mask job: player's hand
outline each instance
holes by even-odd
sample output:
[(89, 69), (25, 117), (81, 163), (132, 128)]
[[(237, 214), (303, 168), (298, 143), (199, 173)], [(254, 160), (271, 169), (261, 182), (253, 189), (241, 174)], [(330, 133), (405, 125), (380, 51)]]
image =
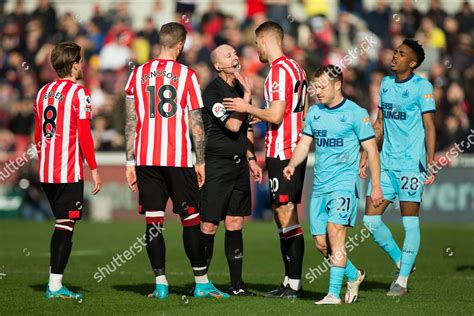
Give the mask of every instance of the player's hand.
[(284, 168), (283, 172), (283, 176), (286, 180), (290, 181), (295, 171), (295, 167), (289, 164), (289, 165)]
[(137, 192), (137, 180), (135, 166), (127, 166), (126, 169), (126, 176), (127, 182), (131, 191), (135, 193)]
[(427, 185), (433, 184), (436, 180), (436, 175), (434, 173), (430, 173), (430, 175), (425, 179), (424, 184)]
[(241, 72), (236, 72), (235, 75), (236, 78), (239, 82), (243, 89), (244, 94), (251, 95), (252, 91), (252, 87), (248, 78), (249, 77), (243, 76), (239, 73)]
[(223, 105), (225, 106), (226, 110), (235, 112), (244, 113), (248, 113), (248, 106), (250, 105), (241, 98), (224, 98), (223, 101)]
[(261, 183), (263, 178), (263, 173), (261, 168), (255, 160), (250, 160), (249, 162), (249, 166), (250, 172), (255, 181)]
[(372, 189), (370, 197), (373, 205), (376, 208), (383, 204), (384, 200), (384, 198), (382, 190), (380, 186), (380, 185), (378, 186), (374, 186)]
[(92, 177), (92, 179), (94, 183), (94, 187), (91, 192), (94, 195), (96, 195), (101, 189), (102, 184), (101, 179), (100, 177), (97, 169), (95, 169), (91, 171)]
[(199, 188), (200, 188), (204, 185), (205, 179), (205, 164), (203, 163), (201, 164), (196, 164), (195, 167), (194, 165), (197, 178)]
[(249, 118), (249, 123), (250, 125), (254, 125), (254, 124), (262, 122), (262, 120), (252, 115), (250, 115)]
[(366, 155), (361, 155), (360, 164), (359, 168), (360, 178), (365, 179), (367, 178), (367, 174), (366, 171), (368, 164), (368, 160)]

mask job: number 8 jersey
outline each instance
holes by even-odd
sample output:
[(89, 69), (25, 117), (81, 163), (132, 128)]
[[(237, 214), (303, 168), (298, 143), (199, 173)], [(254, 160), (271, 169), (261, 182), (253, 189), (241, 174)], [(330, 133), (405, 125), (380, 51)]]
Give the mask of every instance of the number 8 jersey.
[(45, 85), (38, 92), (34, 105), (35, 127), (34, 137), (39, 160), (39, 180), (43, 183), (73, 183), (83, 179), (83, 159), (85, 158), (91, 170), (96, 168), (94, 152), (94, 146), (90, 129), (91, 111), (91, 98), (88, 90), (72, 81), (61, 79)]
[(188, 119), (189, 111), (199, 109), (203, 107), (200, 87), (196, 75), (192, 69), (173, 60), (155, 59), (135, 68), (126, 83), (125, 91), (129, 97), (133, 97), (135, 101), (135, 108), (138, 121), (136, 129), (134, 148), (136, 166), (192, 167), (191, 141), (188, 129)]
[(282, 100), (286, 102), (286, 106), (283, 120), (279, 125), (275, 124), (267, 123), (265, 142), (266, 146), (266, 157), (277, 158), (284, 160), (290, 159), (293, 151), (301, 136), (306, 96), (307, 81), (305, 72), (295, 61), (284, 56), (274, 60), (271, 65), (269, 73), (265, 79), (264, 92), (265, 103), (268, 108), (272, 101)]

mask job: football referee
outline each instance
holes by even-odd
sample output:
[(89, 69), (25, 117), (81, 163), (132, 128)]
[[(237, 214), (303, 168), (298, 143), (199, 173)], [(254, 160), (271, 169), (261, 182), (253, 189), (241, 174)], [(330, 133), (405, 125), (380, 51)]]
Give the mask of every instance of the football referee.
[(255, 181), (262, 181), (262, 171), (256, 162), (253, 147), (253, 129), (249, 127), (247, 114), (228, 112), (222, 104), (224, 98), (241, 97), (250, 103), (251, 91), (248, 79), (240, 75), (240, 63), (236, 50), (228, 45), (221, 45), (211, 52), (211, 61), (218, 75), (203, 92), (203, 101), (204, 105), (203, 118), (207, 140), (205, 155), (206, 177), (202, 192), (201, 218), (202, 224), (201, 228), (206, 250), (206, 258), (209, 267), (213, 252), (214, 237), (217, 231), (220, 221), (224, 220), (226, 230), (225, 235), (225, 250), (230, 272), (231, 286), (228, 294), (239, 296), (251, 296), (256, 295), (247, 290), (242, 280), (243, 241), (242, 232), (244, 217), (251, 214), (250, 173)]

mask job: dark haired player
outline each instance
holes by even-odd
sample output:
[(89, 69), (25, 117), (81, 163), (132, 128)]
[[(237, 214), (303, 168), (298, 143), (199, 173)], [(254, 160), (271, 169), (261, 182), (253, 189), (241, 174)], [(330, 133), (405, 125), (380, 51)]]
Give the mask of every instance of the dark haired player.
[(244, 217), (251, 215), (251, 197), (249, 171), (257, 182), (262, 180), (262, 171), (255, 159), (253, 144), (253, 130), (248, 124), (248, 114), (227, 111), (222, 104), (224, 97), (242, 97), (249, 102), (251, 97), (251, 89), (247, 78), (243, 78), (240, 72), (240, 64), (238, 55), (234, 48), (228, 45), (220, 45), (211, 52), (211, 61), (218, 75), (203, 92), (203, 101), (204, 105), (203, 118), (207, 137), (206, 150), (206, 179), (202, 192), (201, 228), (206, 249), (206, 259), (209, 267), (213, 252), (214, 238), (220, 221), (224, 221), (225, 227), (225, 253), (228, 263), (231, 281), (231, 286), (228, 293), (238, 296), (253, 296), (254, 294), (247, 290), (242, 280), (243, 248), (242, 230), (244, 225)]
[(71, 291), (62, 285), (63, 274), (71, 252), (73, 231), (76, 221), (81, 219), (82, 215), (83, 195), (84, 186), (83, 181), (83, 159), (85, 158), (91, 170), (94, 187), (91, 194), (97, 194), (101, 188), (101, 182), (96, 165), (93, 141), (90, 128), (91, 112), (91, 99), (89, 91), (84, 87), (75, 83), (83, 77), (82, 66), (81, 47), (73, 42), (64, 42), (56, 45), (51, 54), (51, 63), (60, 79), (45, 85), (39, 91), (34, 105), (35, 127), (34, 137), (39, 159), (39, 180), (51, 206), (52, 211), (56, 219), (55, 228), (51, 241), (50, 273), (48, 286), (45, 295), (46, 299), (71, 299), (82, 300), (82, 295)]
[[(407, 284), (408, 278), (413, 268), (420, 244), (419, 211), (424, 185), (432, 184), (435, 180), (435, 175), (426, 171), (434, 159), (436, 139), (434, 120), (435, 106), (433, 87), (429, 81), (415, 74), (414, 70), (423, 62), (425, 56), (424, 51), (419, 43), (410, 39), (406, 39), (394, 51), (391, 67), (395, 75), (385, 77), (381, 84), (378, 116), (374, 126), (377, 142), (383, 141), (383, 146), (381, 154), (381, 185), (386, 201), (381, 205), (377, 207), (367, 198), (365, 215), (363, 220), (365, 225), (370, 227), (373, 239), (391, 258), (397, 267), (397, 275), (387, 295), (392, 296), (399, 296), (407, 293)], [(394, 202), (398, 196), (405, 235), (402, 251), (393, 238), (389, 228), (382, 222), (382, 215), (389, 203)], [(366, 165), (364, 157), (361, 163), (361, 176), (365, 177), (365, 169)], [(369, 184), (368, 196), (372, 190)]]
[(301, 200), (306, 164), (306, 160), (297, 167), (294, 176), (289, 180), (283, 179), (283, 169), (287, 166), (292, 154), (301, 135), (303, 124), (303, 120), (307, 107), (307, 84), (305, 71), (293, 60), (283, 54), (282, 43), (284, 34), (280, 24), (270, 21), (265, 21), (255, 31), (257, 49), (260, 61), (269, 64), (270, 70), (265, 80), (264, 95), (266, 105), (265, 109), (253, 106), (241, 98), (224, 98), (224, 104), (228, 110), (243, 113), (247, 113), (267, 123), (265, 142), (266, 146), (266, 163), (268, 174), (275, 221), (279, 232), (281, 253), (285, 269), (285, 275), (282, 284), (276, 289), (268, 293), (266, 297), (302, 297), (304, 293), (301, 286), (301, 276), (304, 251), (304, 242), (303, 233), (298, 219), (297, 206)]

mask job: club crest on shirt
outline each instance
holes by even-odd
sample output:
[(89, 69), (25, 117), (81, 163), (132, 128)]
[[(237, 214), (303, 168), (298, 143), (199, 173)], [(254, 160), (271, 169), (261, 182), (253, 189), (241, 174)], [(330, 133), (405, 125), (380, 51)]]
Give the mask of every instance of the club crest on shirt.
[(223, 116), (226, 112), (226, 108), (224, 107), (222, 103), (215, 103), (212, 107), (212, 112), (215, 117), (219, 118)]
[(409, 97), (409, 93), (408, 90), (405, 90), (402, 95), (403, 98), (408, 98)]

